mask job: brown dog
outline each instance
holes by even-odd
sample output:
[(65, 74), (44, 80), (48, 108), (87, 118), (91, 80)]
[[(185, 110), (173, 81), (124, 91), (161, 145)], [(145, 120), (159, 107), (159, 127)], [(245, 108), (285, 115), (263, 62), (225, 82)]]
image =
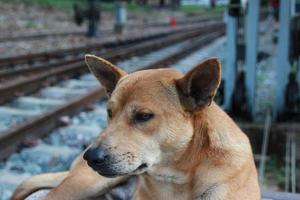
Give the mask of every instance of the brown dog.
[(42, 188), (54, 188), (45, 199), (50, 200), (78, 200), (95, 199), (110, 188), (123, 181), (130, 175), (138, 175), (139, 179), (134, 200), (230, 200), (260, 200), (260, 193), (257, 178), (257, 174), (249, 141), (245, 134), (240, 130), (227, 114), (220, 109), (212, 100), (219, 85), (221, 74), (220, 64), (216, 58), (209, 59), (198, 65), (183, 76), (173, 69), (161, 69), (140, 71), (128, 74), (105, 60), (92, 56), (86, 56), (86, 61), (90, 69), (107, 91), (109, 98), (107, 105), (108, 119), (108, 126), (94, 143), (75, 161), (71, 170), (67, 172), (34, 176), (21, 184), (17, 189), (12, 199), (17, 200), (23, 199), (31, 193)]

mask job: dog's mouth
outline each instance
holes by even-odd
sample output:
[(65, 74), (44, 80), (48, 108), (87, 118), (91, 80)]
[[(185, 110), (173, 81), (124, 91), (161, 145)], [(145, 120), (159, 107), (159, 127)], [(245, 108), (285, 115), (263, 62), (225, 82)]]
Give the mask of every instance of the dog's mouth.
[(148, 164), (147, 163), (143, 163), (135, 170), (133, 171), (135, 172), (139, 172), (143, 171), (148, 168)]
[(106, 177), (110, 178), (114, 178), (114, 177), (126, 175), (131, 174), (140, 174), (144, 172), (145, 172), (148, 167), (148, 165), (147, 163), (143, 163), (136, 168), (136, 169), (131, 172), (124, 173), (116, 171), (113, 170), (106, 165), (102, 163), (101, 164), (97, 163), (98, 164), (87, 162), (90, 167), (99, 174)]
[(108, 167), (103, 163), (97, 163), (87, 162), (90, 167), (100, 175), (105, 177), (112, 178), (122, 175), (122, 174), (117, 173), (113, 170)]

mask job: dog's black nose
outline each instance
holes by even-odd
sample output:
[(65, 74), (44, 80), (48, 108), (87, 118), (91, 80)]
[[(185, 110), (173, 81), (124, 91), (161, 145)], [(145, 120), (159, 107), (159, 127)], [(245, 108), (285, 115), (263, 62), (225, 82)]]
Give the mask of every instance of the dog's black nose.
[(91, 147), (84, 153), (83, 157), (88, 163), (92, 165), (96, 165), (103, 164), (108, 158), (109, 157), (107, 152), (106, 149), (99, 147)]

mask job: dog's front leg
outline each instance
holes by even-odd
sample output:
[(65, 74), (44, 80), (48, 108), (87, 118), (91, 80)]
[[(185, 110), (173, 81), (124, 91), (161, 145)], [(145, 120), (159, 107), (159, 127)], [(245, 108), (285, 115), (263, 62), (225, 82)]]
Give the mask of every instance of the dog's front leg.
[(93, 199), (102, 195), (110, 189), (120, 183), (128, 179), (128, 176), (113, 178), (106, 178), (100, 175), (96, 172), (91, 169), (86, 163), (81, 156), (81, 157), (65, 179), (55, 188), (48, 193), (44, 200), (84, 200)]

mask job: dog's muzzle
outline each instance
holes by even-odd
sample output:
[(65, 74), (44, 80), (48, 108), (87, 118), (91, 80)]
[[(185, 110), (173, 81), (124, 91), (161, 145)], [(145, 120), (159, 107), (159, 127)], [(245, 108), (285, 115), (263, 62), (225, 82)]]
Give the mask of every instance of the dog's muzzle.
[(118, 175), (110, 166), (109, 163), (111, 159), (111, 157), (107, 150), (105, 148), (97, 147), (91, 147), (84, 153), (83, 157), (87, 162), (87, 163), (92, 169), (96, 171), (101, 175), (105, 176), (106, 177), (114, 177)]
[(87, 162), (87, 163), (90, 167), (101, 175), (110, 178), (131, 173), (138, 173), (143, 171), (149, 166), (145, 163), (140, 164), (137, 168), (133, 170), (127, 171), (120, 170), (119, 166), (118, 168), (114, 167), (116, 163), (116, 161), (107, 149), (100, 147), (91, 147), (84, 153), (83, 157)]

